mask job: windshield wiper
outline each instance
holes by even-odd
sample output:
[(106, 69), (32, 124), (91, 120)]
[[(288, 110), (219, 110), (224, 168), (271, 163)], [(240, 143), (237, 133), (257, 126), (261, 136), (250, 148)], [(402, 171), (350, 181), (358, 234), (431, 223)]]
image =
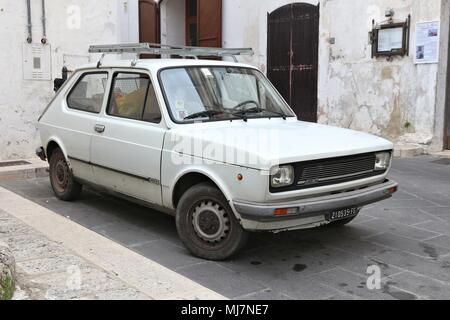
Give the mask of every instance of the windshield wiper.
[(243, 119), (246, 123), (248, 120), (247, 114), (256, 114), (264, 112), (265, 111), (261, 108), (259, 107), (256, 107), (247, 109), (237, 112), (233, 112), (232, 115)]
[(222, 111), (212, 110), (205, 110), (207, 111), (198, 112), (184, 118), (184, 120), (189, 120), (201, 118), (205, 118), (206, 117), (211, 118), (217, 115), (223, 114), (223, 112)]
[(284, 113), (273, 111), (264, 110), (265, 112), (274, 114), (280, 116), (283, 120), (287, 120), (287, 115)]

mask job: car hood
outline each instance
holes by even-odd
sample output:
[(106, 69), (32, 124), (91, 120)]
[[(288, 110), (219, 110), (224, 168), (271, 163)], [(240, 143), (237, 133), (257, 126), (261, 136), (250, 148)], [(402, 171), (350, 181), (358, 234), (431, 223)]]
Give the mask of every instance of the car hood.
[(212, 122), (181, 125), (170, 130), (165, 144), (165, 148), (184, 155), (246, 167), (264, 170), (268, 170), (275, 165), (351, 155), (393, 149), (393, 144), (385, 139), (366, 133), (335, 127), (298, 121), (290, 119), (286, 120), (278, 119), (251, 119), (247, 122), (238, 121), (228, 122)]

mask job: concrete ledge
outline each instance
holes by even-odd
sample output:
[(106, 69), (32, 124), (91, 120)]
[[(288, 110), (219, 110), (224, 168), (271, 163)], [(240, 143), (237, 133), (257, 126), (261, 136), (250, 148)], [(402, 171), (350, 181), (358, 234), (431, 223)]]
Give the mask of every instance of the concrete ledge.
[(12, 253), (9, 248), (6, 244), (0, 242), (0, 300), (11, 300), (13, 296), (14, 292), (15, 284), (15, 276), (16, 278), (15, 269), (15, 260)]
[(430, 154), (432, 155), (442, 157), (449, 157), (450, 159), (450, 150), (447, 150), (445, 151), (433, 153)]
[(0, 180), (6, 181), (7, 180), (23, 180), (49, 176), (48, 175), (48, 163), (36, 158), (31, 159), (23, 160), (29, 163), (24, 165), (6, 166), (2, 167), (2, 163), (6, 163), (9, 161), (0, 161)]
[(420, 145), (412, 144), (396, 144), (394, 148), (394, 157), (397, 158), (409, 158), (427, 154), (425, 147)]

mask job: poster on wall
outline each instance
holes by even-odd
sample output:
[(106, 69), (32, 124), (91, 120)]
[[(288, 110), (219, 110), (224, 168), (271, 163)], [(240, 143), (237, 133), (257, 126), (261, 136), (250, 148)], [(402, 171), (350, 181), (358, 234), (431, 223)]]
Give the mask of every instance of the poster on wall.
[(416, 24), (416, 32), (415, 59), (415, 63), (419, 64), (432, 63), (438, 63), (439, 59), (439, 50), (440, 28), (440, 21), (433, 21), (431, 22), (421, 22)]

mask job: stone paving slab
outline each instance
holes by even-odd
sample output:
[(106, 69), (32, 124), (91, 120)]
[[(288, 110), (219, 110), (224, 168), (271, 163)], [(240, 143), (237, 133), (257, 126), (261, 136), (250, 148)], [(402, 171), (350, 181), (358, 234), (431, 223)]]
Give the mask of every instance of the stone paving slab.
[(412, 292), (420, 292), (423, 298), (428, 299), (439, 299), (448, 300), (449, 291), (448, 286), (443, 286), (441, 282), (439, 282), (434, 279), (416, 273), (408, 272), (403, 272), (403, 273), (395, 275), (389, 278), (389, 283), (407, 291)]
[(47, 239), (17, 219), (0, 209), (0, 237), (11, 249), (15, 257), (18, 276), (18, 288), (19, 294), (14, 298), (19, 299), (65, 300), (78, 299), (85, 295), (100, 298), (108, 291), (112, 289), (121, 290), (122, 294), (116, 294), (115, 299), (125, 299), (130, 296), (149, 299), (149, 297), (130, 287), (99, 268), (94, 266), (66, 249), (62, 245)]
[(428, 244), (425, 242), (421, 242), (390, 233), (386, 233), (381, 235), (370, 237), (368, 240), (375, 243), (391, 248), (399, 249), (405, 252), (411, 253), (418, 256), (426, 258), (431, 258), (436, 260), (440, 257), (450, 253), (450, 249), (433, 245)]
[(436, 221), (431, 220), (425, 222), (416, 224), (415, 227), (435, 232), (441, 234), (450, 236), (450, 222)]
[[(394, 160), (391, 178), (399, 182), (400, 190), (393, 199), (366, 207), (355, 221), (346, 227), (296, 231), (278, 234), (252, 234), (250, 242), (240, 255), (230, 261), (217, 263), (204, 261), (191, 256), (179, 241), (173, 218), (128, 202), (108, 196), (86, 188), (81, 199), (73, 203), (65, 203), (55, 200), (47, 179), (0, 182), (6, 188), (52, 211), (123, 245), (149, 259), (229, 298), (254, 300), (267, 299), (450, 299), (450, 167), (434, 163), (440, 158), (432, 156), (424, 156), (419, 158)], [(366, 285), (369, 276), (367, 267), (380, 267), (382, 287), (378, 290), (369, 290)], [(29, 248), (28, 250), (46, 253), (45, 249)], [(18, 235), (15, 239), (20, 243), (21, 239)]]

